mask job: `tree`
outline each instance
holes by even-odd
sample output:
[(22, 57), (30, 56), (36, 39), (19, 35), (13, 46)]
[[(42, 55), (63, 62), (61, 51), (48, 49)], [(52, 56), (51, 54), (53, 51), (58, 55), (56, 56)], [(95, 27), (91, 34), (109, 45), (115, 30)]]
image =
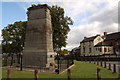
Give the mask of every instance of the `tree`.
[(64, 13), (64, 9), (60, 7), (56, 6), (52, 6), (51, 8), (50, 6), (51, 12), (52, 25), (53, 33), (53, 44), (54, 50), (58, 49), (61, 50), (61, 48), (66, 46), (67, 45), (66, 41), (68, 32), (70, 31), (69, 25), (72, 25), (73, 23), (73, 22), (70, 17), (66, 16), (65, 18)]
[(26, 22), (23, 22), (19, 21), (21, 22), (16, 22), (13, 24), (11, 24), (6, 27), (2, 30), (2, 34), (3, 38), (2, 43), (3, 51), (2, 49), (3, 53), (20, 53), (22, 50), (24, 46), (25, 36)]
[[(21, 53), (23, 49), (24, 45), (25, 38), (25, 34), (26, 24), (28, 22), (24, 22), (18, 21), (20, 22), (16, 22), (13, 24), (11, 24), (6, 27), (2, 30), (2, 34), (3, 38), (2, 43), (2, 53), (9, 53), (7, 54), (11, 55), (11, 59), (12, 59), (11, 61), (13, 61), (13, 56), (15, 54)], [(12, 62), (11, 63), (12, 66)], [(18, 61), (19, 63), (19, 60)]]
[(60, 56), (68, 55), (69, 51), (65, 49), (64, 50), (60, 50), (56, 51)]

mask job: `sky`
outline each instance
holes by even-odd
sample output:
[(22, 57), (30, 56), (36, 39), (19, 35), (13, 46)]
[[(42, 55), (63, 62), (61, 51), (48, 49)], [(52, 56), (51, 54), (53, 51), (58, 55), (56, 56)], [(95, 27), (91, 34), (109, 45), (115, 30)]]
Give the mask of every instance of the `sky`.
[[(1, 11), (2, 19), (2, 23), (0, 29), (0, 34), (1, 34), (1, 30), (9, 24), (12, 24), (17, 21), (26, 21), (27, 19), (27, 14), (26, 16), (27, 8), (28, 8), (32, 5), (30, 4), (47, 4), (51, 6), (52, 5), (57, 5), (63, 8), (64, 8), (65, 12), (65, 16), (70, 16), (74, 23), (70, 27), (70, 32), (68, 33), (67, 46), (64, 48), (70, 50), (74, 48), (79, 46), (80, 45), (80, 41), (84, 38), (84, 36), (88, 37), (97, 35), (98, 34), (104, 35), (103, 34), (103, 32), (113, 33), (118, 31), (118, 4), (119, 0), (73, 0), (75, 1), (71, 0), (46, 0), (46, 2), (43, 0), (35, 0), (37, 1), (31, 0), (24, 0), (24, 2), (21, 0), (16, 0), (18, 1), (12, 0), (2, 0), (2, 3), (0, 3)], [(0, 35), (0, 41), (2, 38)], [(0, 17), (1, 19), (1, 15)]]

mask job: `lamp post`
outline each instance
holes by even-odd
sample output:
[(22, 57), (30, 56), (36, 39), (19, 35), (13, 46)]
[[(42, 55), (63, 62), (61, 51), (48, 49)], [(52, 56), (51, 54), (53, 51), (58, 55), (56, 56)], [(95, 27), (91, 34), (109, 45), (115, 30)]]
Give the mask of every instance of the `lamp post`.
[[(58, 65), (56, 70), (55, 71), (58, 75), (59, 73), (59, 53), (57, 52), (57, 63)], [(54, 49), (54, 53), (55, 52), (59, 50), (60, 49)]]
[(58, 66), (58, 75), (59, 73), (59, 56), (57, 52), (57, 56)]
[(55, 71), (58, 75), (59, 73), (59, 59), (58, 52), (55, 52), (59, 49), (54, 49), (54, 52), (58, 53), (57, 54), (57, 63), (58, 65), (56, 70), (55, 68)]
[(69, 68), (69, 61), (70, 55), (68, 55), (67, 58), (67, 68)]
[(21, 53), (20, 58), (20, 71), (22, 71), (22, 63), (23, 53)]
[(58, 75), (59, 73), (59, 57), (57, 52), (57, 60), (58, 66), (56, 70), (55, 71)]

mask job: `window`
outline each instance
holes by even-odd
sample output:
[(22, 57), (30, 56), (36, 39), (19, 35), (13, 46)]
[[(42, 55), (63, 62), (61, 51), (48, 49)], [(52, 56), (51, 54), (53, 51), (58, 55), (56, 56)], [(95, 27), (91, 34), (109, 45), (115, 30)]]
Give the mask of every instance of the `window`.
[(83, 53), (85, 53), (85, 47), (83, 47)]
[(50, 66), (53, 66), (52, 62), (51, 64), (50, 62)]
[(96, 50), (97, 52), (97, 47)]
[(102, 52), (102, 48), (99, 48), (99, 51)]
[(107, 52), (107, 48), (104, 48), (104, 52)]
[(85, 45), (85, 42), (82, 44)]
[(52, 55), (50, 55), (50, 58), (52, 58)]
[(89, 48), (89, 53), (91, 53), (91, 48)]
[(112, 51), (110, 50), (112, 49), (108, 48), (108, 52)]
[(112, 45), (113, 45), (112, 41), (111, 44)]

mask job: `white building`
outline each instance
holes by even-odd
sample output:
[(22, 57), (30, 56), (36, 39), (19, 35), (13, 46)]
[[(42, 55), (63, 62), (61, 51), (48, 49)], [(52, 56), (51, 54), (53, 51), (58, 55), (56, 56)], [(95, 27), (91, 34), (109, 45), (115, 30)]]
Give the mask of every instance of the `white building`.
[[(109, 38), (111, 39), (112, 36), (112, 39), (113, 37), (112, 43), (113, 41), (114, 40), (115, 40), (117, 39), (114, 39), (114, 37), (115, 34), (119, 35), (120, 33), (120, 32), (109, 34), (106, 33), (108, 32), (104, 32), (104, 35), (103, 36), (99, 35), (98, 35), (91, 37), (86, 38), (88, 37), (84, 37), (84, 38), (80, 43), (80, 49), (81, 53), (80, 51), (81, 56), (85, 56), (96, 55), (111, 54), (115, 53), (114, 52), (114, 45), (110, 43), (112, 42), (109, 42), (110, 40), (107, 38), (111, 37)], [(116, 37), (119, 42), (120, 38), (120, 37), (118, 36)]]

